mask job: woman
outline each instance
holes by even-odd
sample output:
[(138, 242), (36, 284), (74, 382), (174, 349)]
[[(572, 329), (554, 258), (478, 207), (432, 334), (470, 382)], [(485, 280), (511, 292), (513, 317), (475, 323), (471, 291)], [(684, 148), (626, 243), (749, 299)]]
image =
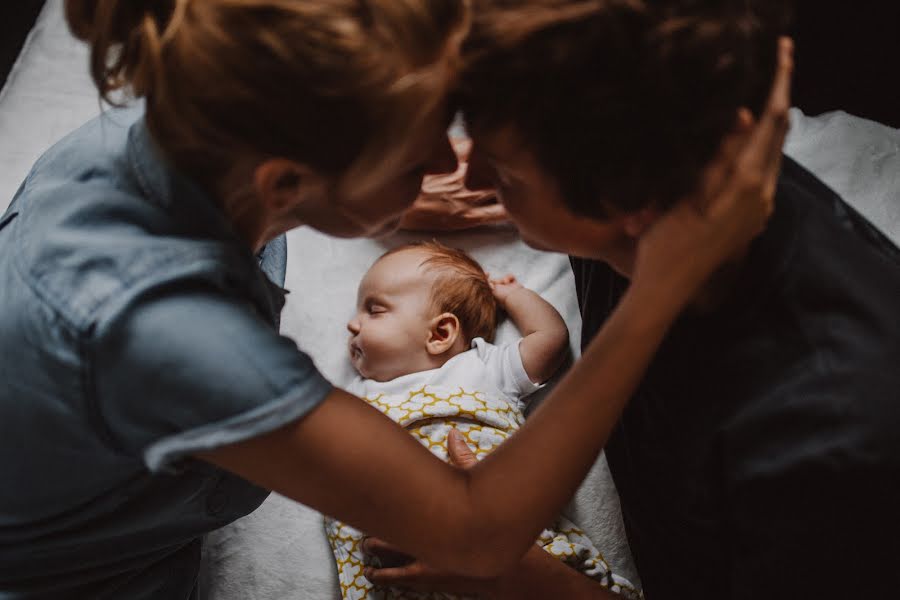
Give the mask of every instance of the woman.
[[(437, 567), (471, 576), (494, 576), (517, 562), (552, 515), (557, 513), (591, 465), (638, 377), (676, 314), (719, 261), (761, 229), (772, 196), (735, 178), (702, 216), (686, 204), (645, 238), (630, 294), (576, 366), (518, 436), (482, 464), (466, 472), (444, 465), (378, 412), (326, 382), (293, 343), (277, 335), (276, 324), (284, 293), (261, 272), (255, 256), (277, 257), (279, 235), (304, 224), (337, 236), (376, 235), (390, 230), (417, 194), (424, 172), (453, 171), (455, 162), (446, 138), (446, 91), (452, 84), (468, 16), (463, 2), (231, 0), (68, 0), (69, 25), (92, 49), (91, 70), (103, 96), (122, 90), (145, 98), (145, 109), (112, 112), (70, 135), (39, 160), (0, 222), (0, 328), (4, 360), (0, 369), (0, 428), (5, 452), (0, 467), (0, 597), (185, 598), (195, 594), (201, 535), (252, 511), (271, 489), (381, 537)], [(772, 127), (751, 150), (765, 157), (784, 130)], [(694, 261), (679, 261), (672, 244), (691, 254)]]

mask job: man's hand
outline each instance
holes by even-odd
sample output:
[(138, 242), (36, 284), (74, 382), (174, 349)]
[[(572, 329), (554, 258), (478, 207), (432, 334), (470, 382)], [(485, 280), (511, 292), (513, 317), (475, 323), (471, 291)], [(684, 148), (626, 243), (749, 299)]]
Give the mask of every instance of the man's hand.
[(458, 169), (453, 174), (431, 175), (424, 177), (421, 191), (417, 199), (404, 215), (400, 224), (400, 229), (415, 230), (433, 230), (446, 231), (467, 229), (483, 225), (508, 223), (509, 218), (504, 208), (499, 202), (495, 192), (488, 190), (471, 191), (464, 186), (468, 165), (467, 159), (472, 145), (471, 140), (464, 138), (451, 138), (452, 144), (458, 158)]

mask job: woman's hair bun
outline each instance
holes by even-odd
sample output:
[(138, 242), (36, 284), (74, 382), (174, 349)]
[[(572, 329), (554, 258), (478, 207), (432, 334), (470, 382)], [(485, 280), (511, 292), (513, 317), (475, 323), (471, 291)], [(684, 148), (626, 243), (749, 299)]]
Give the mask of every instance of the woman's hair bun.
[(165, 25), (171, 18), (178, 0), (65, 0), (66, 19), (75, 37), (91, 43), (96, 39), (102, 38), (113, 44), (126, 43), (148, 14), (153, 16), (160, 29), (164, 29)]
[(161, 36), (171, 22), (179, 3), (187, 0), (65, 0), (66, 19), (73, 34), (89, 44), (91, 51), (91, 74), (102, 96), (109, 101), (115, 104), (109, 93), (129, 86), (136, 95), (145, 95), (153, 86), (161, 50)]

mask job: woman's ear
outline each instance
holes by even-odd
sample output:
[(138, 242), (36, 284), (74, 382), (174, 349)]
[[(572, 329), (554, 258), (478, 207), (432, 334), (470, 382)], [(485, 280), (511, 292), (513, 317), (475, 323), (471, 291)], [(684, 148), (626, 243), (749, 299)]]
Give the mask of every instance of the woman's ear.
[(279, 158), (265, 160), (255, 168), (253, 178), (257, 196), (267, 210), (277, 214), (294, 209), (309, 193), (321, 186), (322, 182), (315, 172), (307, 166), (288, 159)]
[(429, 336), (426, 342), (426, 349), (430, 355), (437, 356), (442, 354), (453, 348), (461, 334), (461, 329), (459, 320), (453, 313), (443, 313), (432, 320), (429, 332)]

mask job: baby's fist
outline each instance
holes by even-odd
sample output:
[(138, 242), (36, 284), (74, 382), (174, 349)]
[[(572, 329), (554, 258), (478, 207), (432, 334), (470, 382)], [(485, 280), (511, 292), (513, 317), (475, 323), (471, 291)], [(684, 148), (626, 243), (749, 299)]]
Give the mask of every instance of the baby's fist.
[(495, 299), (502, 305), (504, 305), (509, 295), (516, 290), (523, 288), (523, 287), (512, 274), (508, 274), (503, 277), (498, 279), (490, 279), (489, 282)]

